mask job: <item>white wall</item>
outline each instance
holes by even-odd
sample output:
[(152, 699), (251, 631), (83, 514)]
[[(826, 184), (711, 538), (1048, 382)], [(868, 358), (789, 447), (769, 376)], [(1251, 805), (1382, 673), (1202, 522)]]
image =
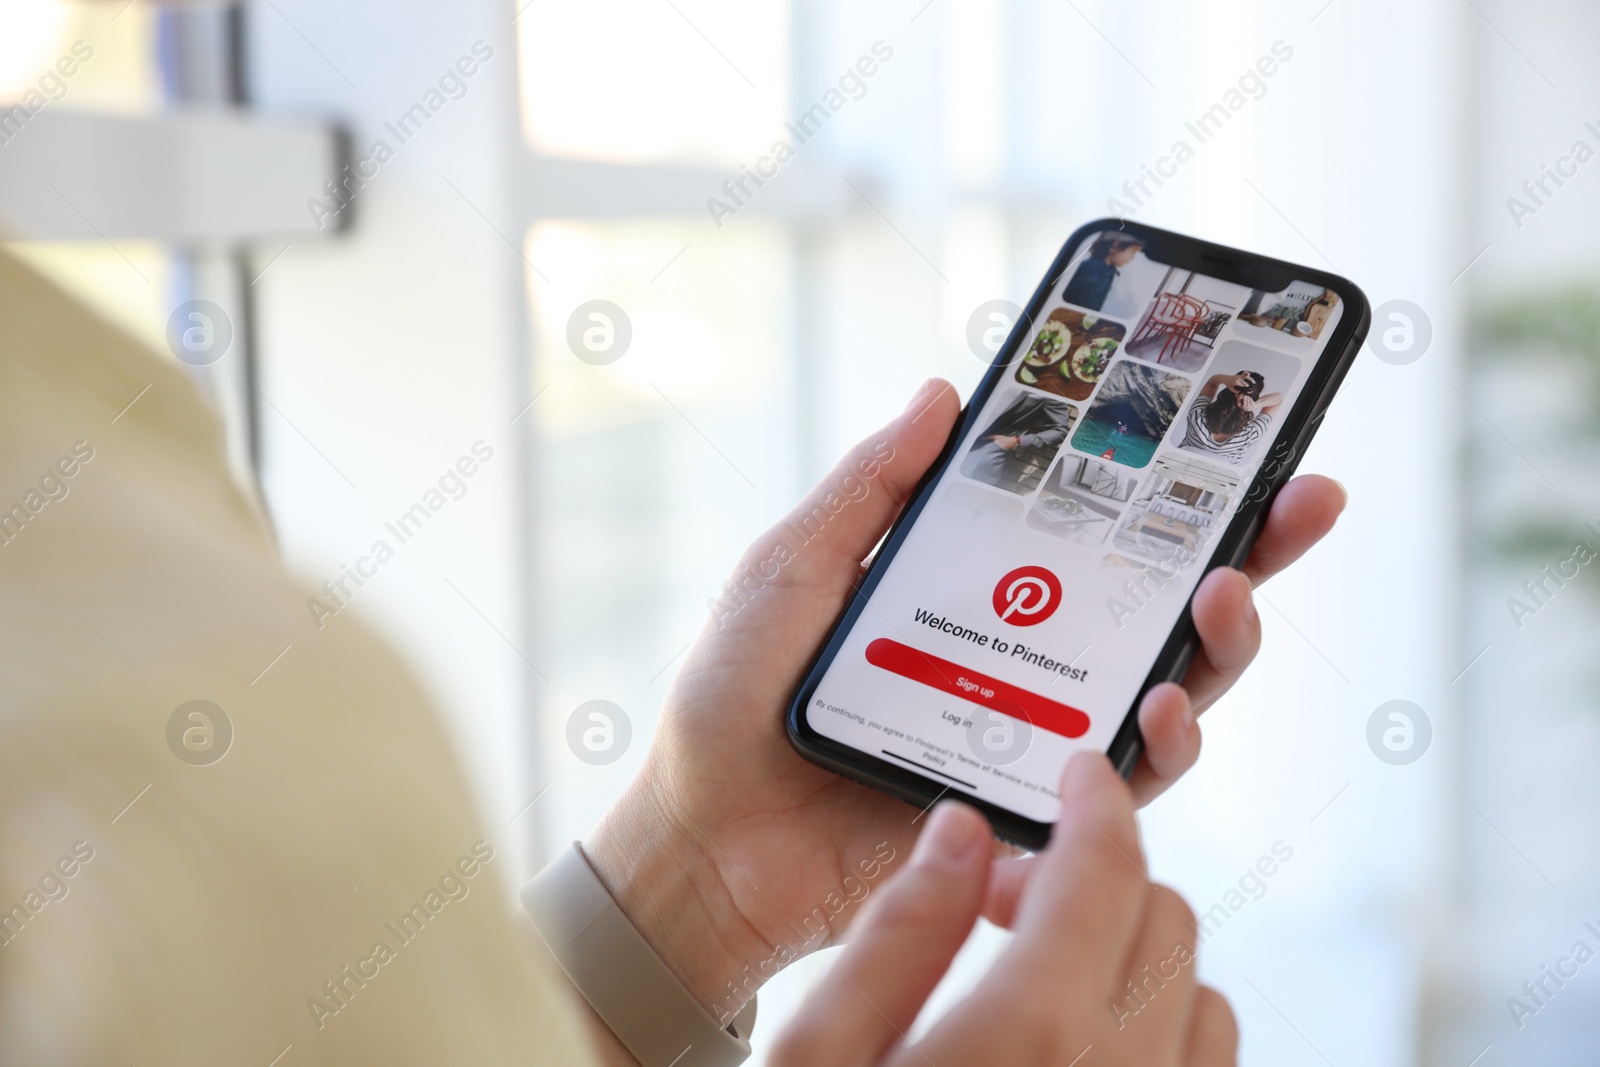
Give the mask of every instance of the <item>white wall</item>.
[[(400, 645), (447, 713), (470, 767), (486, 821), (509, 844), (537, 818), (509, 822), (537, 787), (527, 761), (526, 722), (541, 696), (526, 661), (541, 662), (529, 624), (524, 507), (529, 489), (522, 421), (510, 422), (528, 398), (520, 237), (511, 221), (508, 176), (519, 133), (515, 96), (517, 58), (503, 4), (325, 4), (278, 0), (251, 8), (253, 84), (262, 110), (329, 115), (349, 125), (358, 157), (382, 139), (396, 154), (356, 196), (352, 229), (333, 241), (291, 247), (260, 280), (265, 489), (290, 566), (316, 584), (350, 564), (480, 439), (495, 450), (460, 500), (450, 501), (409, 544), (378, 571), (351, 606)], [(383, 127), (420, 100), (477, 40), (494, 49), (459, 100), (449, 101), (405, 144)], [(257, 250), (262, 267), (282, 246)]]

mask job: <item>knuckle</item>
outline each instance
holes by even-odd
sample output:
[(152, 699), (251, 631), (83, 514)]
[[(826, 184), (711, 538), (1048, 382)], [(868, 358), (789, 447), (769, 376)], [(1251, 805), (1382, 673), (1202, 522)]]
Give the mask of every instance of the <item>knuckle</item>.
[(1166, 928), (1179, 928), (1186, 932), (1192, 932), (1197, 924), (1194, 909), (1173, 889), (1164, 885), (1157, 885), (1153, 887), (1150, 905), (1153, 917)]
[(945, 902), (933, 880), (919, 871), (908, 869), (887, 885), (874, 900), (869, 902), (859, 922), (863, 929), (885, 931), (917, 930), (926, 928), (938, 922), (945, 912)]

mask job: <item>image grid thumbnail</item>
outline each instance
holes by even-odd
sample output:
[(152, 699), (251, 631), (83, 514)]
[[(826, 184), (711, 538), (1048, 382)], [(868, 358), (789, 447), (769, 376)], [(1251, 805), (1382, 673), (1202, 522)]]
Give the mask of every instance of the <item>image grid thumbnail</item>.
[(1144, 312), (1126, 346), (1128, 354), (1187, 373), (1199, 370), (1210, 356), (1224, 328), (1251, 295), (1247, 288), (1188, 270), (1170, 268), (1162, 281), (1154, 301)]
[(961, 464), (961, 473), (970, 479), (1021, 495), (1035, 492), (1077, 418), (1077, 409), (1061, 400), (1021, 390), (1015, 392), (1005, 408), (979, 433)]
[(1061, 299), (1070, 304), (1131, 322), (1148, 302), (1166, 267), (1147, 258), (1143, 252), (1144, 242), (1130, 234), (1113, 230), (1097, 234), (1070, 270), (1067, 283), (1061, 292)]
[(1178, 447), (1194, 454), (1236, 466), (1244, 464), (1276, 430), (1278, 415), (1302, 369), (1297, 358), (1234, 339), (1222, 343), (1211, 366), (1212, 373), (1202, 382), (1180, 424)]
[(1340, 299), (1335, 292), (1320, 285), (1297, 282), (1277, 294), (1254, 289), (1237, 317), (1240, 323), (1262, 330), (1269, 330), (1308, 344), (1318, 341), (1326, 329), (1339, 318)]
[(1114, 546), (1131, 554), (1181, 568), (1191, 564), (1222, 527), (1226, 514), (1239, 492), (1242, 475), (1187, 457), (1167, 454), (1157, 459), (1134, 502), (1118, 525), (1112, 541)]
[(1018, 382), (1077, 401), (1086, 400), (1110, 364), (1125, 333), (1123, 326), (1099, 315), (1059, 307), (1040, 326), (1014, 375)]
[(1137, 484), (1137, 476), (1114, 464), (1068, 453), (1062, 456), (1045, 480), (1035, 503), (1026, 518), (1026, 525), (1057, 537), (1080, 544), (1098, 544), (1105, 541), (1118, 517), (1127, 505)]
[(1072, 441), (1072, 447), (1080, 452), (1131, 467), (1140, 468), (1148, 465), (1191, 388), (1189, 379), (1134, 360), (1122, 359), (1113, 365), (1100, 387)]

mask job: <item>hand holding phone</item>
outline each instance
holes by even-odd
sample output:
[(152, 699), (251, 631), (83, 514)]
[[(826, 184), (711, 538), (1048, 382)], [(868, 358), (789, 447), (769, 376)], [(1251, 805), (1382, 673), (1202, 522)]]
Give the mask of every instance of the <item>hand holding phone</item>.
[[(752, 544), (712, 604), (711, 617), (670, 688), (643, 768), (583, 847), (624, 911), (679, 976), (713, 1014), (736, 1010), (784, 964), (843, 937), (860, 898), (904, 862), (926, 820), (920, 809), (806, 762), (788, 743), (782, 723), (784, 709), (814, 655), (862, 579), (862, 565), (942, 451), (961, 412), (954, 388), (938, 379), (928, 381), (902, 413), (858, 444), (795, 508)], [(1295, 561), (1331, 528), (1345, 498), (1337, 484), (1312, 474), (1295, 479), (1277, 498), (1243, 572), (1220, 568), (1206, 578), (1195, 595), (1193, 613), (1201, 645), (1182, 684), (1159, 686), (1145, 696), (1138, 720), (1148, 743), (1130, 781), (1135, 802), (1143, 805), (1178, 779), (1199, 756), (1200, 732), (1193, 719), (1233, 684), (1255, 653), (1260, 628), (1249, 608), (1250, 588)], [(1003, 922), (1026, 880), (1029, 860), (1002, 858), (995, 861), (988, 917)]]
[(1133, 775), (1145, 742), (1137, 716), (1142, 701), (1186, 673), (1201, 644), (1197, 618), (1208, 574), (1243, 562), (1365, 337), (1371, 314), (1361, 290), (1337, 276), (1120, 220), (1100, 220), (1069, 238), (979, 387), (936, 465), (917, 489), (791, 701), (787, 722), (791, 742), (807, 759), (924, 807), (949, 794), (978, 806), (1004, 838), (1034, 849), (1048, 840), (1059, 772), (1069, 755), (1087, 749), (1105, 752), (1122, 773)]

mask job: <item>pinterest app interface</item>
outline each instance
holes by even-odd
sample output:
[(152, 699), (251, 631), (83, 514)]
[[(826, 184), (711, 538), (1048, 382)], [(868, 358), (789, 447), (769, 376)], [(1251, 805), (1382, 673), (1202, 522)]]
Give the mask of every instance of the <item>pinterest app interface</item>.
[(828, 737), (1037, 821), (1053, 822), (1058, 809), (1057, 778), (1066, 758), (1080, 749), (1106, 750), (1306, 380), (1344, 309), (1338, 295), (1319, 285), (1295, 284), (1278, 293), (1256, 290), (1153, 261), (1129, 235), (1108, 232), (1088, 241), (1063, 273), (1026, 344), (1021, 346), (814, 693), (805, 712), (813, 729)]

